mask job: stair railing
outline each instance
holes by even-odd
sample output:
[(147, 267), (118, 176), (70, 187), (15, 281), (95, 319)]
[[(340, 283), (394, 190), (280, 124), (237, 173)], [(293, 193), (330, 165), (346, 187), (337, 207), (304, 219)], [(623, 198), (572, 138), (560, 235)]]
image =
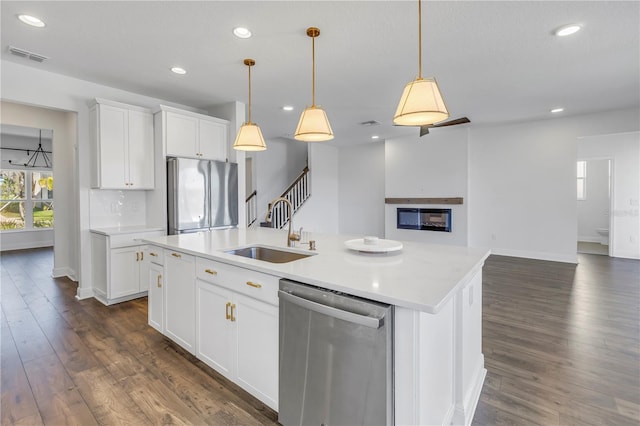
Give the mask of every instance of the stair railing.
[[(293, 214), (294, 216), (297, 211), (311, 195), (310, 178), (309, 168), (305, 166), (304, 170), (287, 189), (282, 193), (281, 197), (286, 198), (291, 204), (293, 208), (292, 216)], [(288, 210), (283, 203), (278, 203), (274, 208), (272, 214), (272, 224), (273, 228), (281, 229), (288, 223), (289, 219), (288, 214)]]
[(246, 205), (245, 203), (246, 211), (247, 227), (249, 227), (256, 222), (257, 218), (257, 190), (254, 190), (246, 199)]

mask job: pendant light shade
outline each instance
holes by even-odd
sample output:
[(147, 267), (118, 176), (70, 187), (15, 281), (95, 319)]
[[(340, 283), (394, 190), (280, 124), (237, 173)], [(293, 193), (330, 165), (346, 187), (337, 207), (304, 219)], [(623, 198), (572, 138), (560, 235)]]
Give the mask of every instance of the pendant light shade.
[(327, 141), (335, 138), (325, 111), (320, 107), (315, 105), (315, 39), (320, 33), (320, 29), (313, 27), (307, 28), (307, 35), (312, 38), (312, 105), (306, 108), (302, 113), (297, 127), (294, 136), (296, 140), (307, 142), (314, 142)]
[(418, 78), (410, 82), (406, 85), (395, 113), (393, 120), (394, 124), (408, 126), (420, 126), (433, 124), (445, 120), (450, 116), (435, 78), (422, 78), (422, 21), (421, 0), (418, 0), (419, 29)]
[(450, 117), (435, 78), (419, 78), (410, 82), (406, 85), (394, 117), (394, 123), (398, 125), (415, 126), (437, 123)]
[(251, 67), (255, 65), (255, 61), (252, 59), (245, 59), (244, 64), (248, 66), (249, 74), (248, 80), (249, 82), (249, 97), (248, 120), (241, 127), (238, 132), (233, 148), (237, 150), (248, 151), (261, 151), (266, 150), (266, 145), (260, 129), (258, 125), (251, 122)]
[(312, 106), (306, 108), (302, 113), (294, 137), (298, 140), (308, 142), (314, 142), (332, 140), (334, 136), (329, 122), (326, 113), (323, 109), (316, 106)]

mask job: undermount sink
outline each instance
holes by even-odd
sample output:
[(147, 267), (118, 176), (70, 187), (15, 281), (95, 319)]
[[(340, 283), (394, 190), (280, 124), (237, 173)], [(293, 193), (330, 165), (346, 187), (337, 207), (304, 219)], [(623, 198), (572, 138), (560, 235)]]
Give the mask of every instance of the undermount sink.
[(307, 254), (282, 250), (260, 246), (252, 246), (248, 247), (231, 250), (224, 252), (226, 253), (253, 259), (274, 263), (286, 263), (312, 256), (312, 254)]

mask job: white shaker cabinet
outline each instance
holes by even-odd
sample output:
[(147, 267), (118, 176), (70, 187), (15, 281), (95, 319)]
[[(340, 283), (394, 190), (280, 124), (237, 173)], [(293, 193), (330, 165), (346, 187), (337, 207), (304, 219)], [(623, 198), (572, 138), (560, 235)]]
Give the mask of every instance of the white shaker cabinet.
[(228, 156), (229, 121), (219, 119), (205, 115), (184, 111), (162, 105), (160, 113), (162, 126), (164, 143), (166, 148), (166, 156), (171, 156), (226, 161)]
[(91, 239), (92, 284), (94, 295), (101, 302), (108, 305), (140, 297), (144, 297), (147, 293), (149, 281), (148, 277), (150, 264), (146, 256), (146, 246), (139, 243), (138, 239), (142, 237), (150, 237), (163, 235), (164, 231), (141, 231), (126, 233), (111, 234), (102, 230), (91, 230)]
[(154, 159), (153, 118), (151, 111), (144, 108), (101, 99), (96, 99), (92, 104), (90, 110), (90, 123), (93, 152), (92, 157), (92, 184), (93, 188), (110, 189), (154, 189)]
[(189, 352), (195, 355), (195, 339), (196, 335), (195, 328), (196, 323), (195, 304), (195, 260), (194, 256), (179, 252), (169, 250), (165, 252), (164, 309), (164, 334)]
[(233, 365), (235, 356), (233, 321), (235, 321), (235, 312), (237, 308), (232, 302), (233, 295), (231, 291), (198, 279), (196, 283), (196, 307), (197, 351), (196, 356), (207, 364), (226, 377), (232, 380), (234, 371)]
[(164, 331), (164, 270), (163, 266), (164, 260), (164, 255), (162, 250), (156, 247), (149, 247), (145, 252), (145, 260), (149, 262), (149, 266), (147, 270), (148, 296), (148, 324), (163, 334)]
[(196, 258), (196, 303), (197, 357), (271, 407), (277, 410), (278, 390), (278, 336), (279, 312), (277, 303), (278, 278), (273, 276), (201, 258)]

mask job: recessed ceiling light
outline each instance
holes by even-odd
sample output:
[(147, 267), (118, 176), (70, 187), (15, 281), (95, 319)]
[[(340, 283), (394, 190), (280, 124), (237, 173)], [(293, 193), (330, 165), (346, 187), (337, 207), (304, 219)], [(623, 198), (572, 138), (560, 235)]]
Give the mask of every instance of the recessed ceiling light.
[(559, 113), (564, 111), (564, 108), (560, 107), (559, 108), (555, 108), (550, 110), (551, 113)]
[(379, 139), (379, 136), (378, 135), (375, 135), (371, 136), (371, 139)]
[(36, 17), (24, 14), (20, 14), (19, 16), (18, 14), (18, 19), (22, 22), (31, 26), (38, 27), (40, 28), (45, 27), (45, 23), (40, 19)]
[(281, 108), (285, 111), (291, 111), (295, 108), (294, 107), (289, 105), (286, 105)]
[(249, 38), (250, 38), (252, 34), (250, 30), (246, 28), (242, 27), (237, 27), (233, 29), (233, 33), (236, 37), (244, 39)]
[(553, 32), (557, 36), (567, 36), (573, 34), (577, 32), (581, 29), (581, 26), (577, 24), (571, 24), (560, 27)]
[(176, 74), (183, 75), (187, 73), (188, 72), (184, 69), (180, 67), (173, 67), (172, 66), (171, 71)]

